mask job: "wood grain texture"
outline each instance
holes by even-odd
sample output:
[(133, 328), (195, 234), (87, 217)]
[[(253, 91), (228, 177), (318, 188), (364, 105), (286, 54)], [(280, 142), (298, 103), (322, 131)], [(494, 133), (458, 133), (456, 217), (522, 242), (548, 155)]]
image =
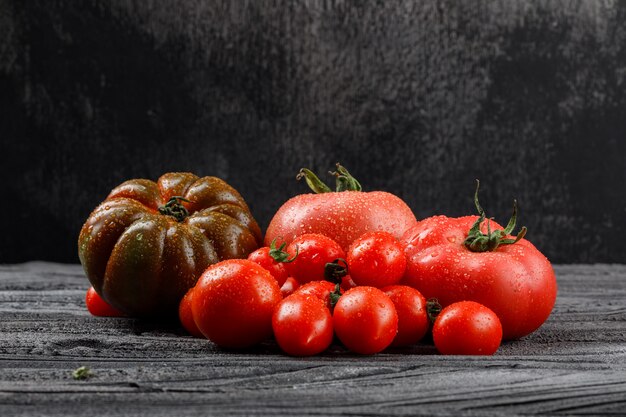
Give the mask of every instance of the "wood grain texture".
[[(440, 357), (428, 343), (367, 357), (354, 355), (335, 344), (326, 354), (308, 359), (283, 356), (271, 341), (249, 352), (229, 352), (216, 349), (210, 342), (187, 337), (178, 324), (90, 317), (82, 301), (88, 283), (79, 266), (45, 263), (0, 266), (0, 415), (62, 415), (66, 416), (105, 415), (155, 416), (178, 415), (486, 415), (523, 415), (534, 414), (569, 415), (622, 415), (626, 402), (626, 265), (564, 265), (555, 267), (560, 291), (552, 316), (539, 330), (521, 341), (505, 343), (494, 357)], [(72, 380), (71, 371), (81, 365), (89, 365), (95, 376), (83, 381)]]
[(521, 220), (530, 230), (528, 237), (554, 262), (626, 262), (620, 240), (626, 231), (626, 89), (626, 2), (617, 0), (512, 1), (508, 0), (405, 0), (383, 1), (324, 0), (260, 0), (256, 1), (178, 0), (0, 0), (0, 177), (16, 209), (0, 238), (0, 262), (18, 262), (35, 259), (77, 262), (74, 238), (90, 211), (120, 182), (135, 177), (155, 179), (165, 171), (182, 170), (225, 178), (243, 194), (263, 227), (284, 200), (306, 189), (293, 178), (303, 165), (324, 173), (340, 159), (368, 189), (384, 189), (403, 197), (419, 218), (438, 213), (457, 216), (471, 213), (474, 178), (483, 180), (482, 199), (489, 214), (506, 223), (513, 198), (520, 200)]

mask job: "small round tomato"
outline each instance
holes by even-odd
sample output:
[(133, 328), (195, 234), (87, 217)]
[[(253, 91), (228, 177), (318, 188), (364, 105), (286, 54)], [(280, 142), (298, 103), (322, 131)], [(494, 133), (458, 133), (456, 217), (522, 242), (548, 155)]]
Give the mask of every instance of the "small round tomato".
[(394, 305), (398, 315), (398, 332), (392, 343), (392, 346), (407, 346), (415, 344), (423, 338), (429, 329), (429, 322), (426, 301), (419, 291), (411, 287), (399, 285), (394, 285), (385, 287), (381, 290), (390, 297)]
[(85, 300), (87, 308), (90, 313), (95, 316), (106, 317), (124, 317), (125, 314), (110, 305), (100, 297), (100, 296), (92, 286), (87, 290)]
[(347, 253), (347, 260), (352, 280), (358, 285), (370, 286), (381, 288), (385, 286), (397, 284), (402, 278), (405, 272), (406, 266), (406, 259), (401, 246), (394, 236), (386, 232), (370, 232), (364, 234), (352, 243)]
[(314, 296), (324, 302), (327, 307), (331, 309), (331, 301), (330, 294), (334, 292), (336, 288), (336, 284), (334, 284), (328, 281), (311, 281), (299, 287), (295, 292), (295, 293)]
[(287, 246), (286, 251), (291, 258), (296, 257), (293, 261), (286, 264), (287, 271), (302, 284), (312, 281), (319, 281), (325, 279), (325, 270), (326, 264), (341, 258), (345, 258), (345, 253), (339, 244), (333, 240), (323, 235), (317, 234), (305, 234), (296, 238)]
[(281, 293), (283, 298), (285, 298), (290, 295), (294, 293), (299, 287), (300, 286), (298, 282), (295, 278), (289, 276), (281, 287)]
[(439, 314), (433, 326), (433, 340), (438, 351), (445, 355), (491, 355), (496, 352), (501, 343), (503, 331), (499, 318), (492, 310), (481, 304), (471, 301), (462, 301), (447, 306)]
[(248, 257), (249, 260), (258, 264), (269, 271), (276, 280), (279, 286), (283, 285), (289, 276), (285, 264), (293, 261), (294, 258), (290, 258), (288, 254), (283, 250), (287, 244), (283, 243), (278, 249), (275, 245), (275, 241), (272, 241), (269, 247), (262, 247), (251, 253)]
[(191, 304), (192, 302), (194, 286), (187, 291), (187, 292), (180, 302), (178, 311), (179, 315), (179, 319), (182, 325), (188, 333), (195, 337), (200, 338), (204, 338), (204, 335), (200, 331), (197, 326), (193, 317)]
[(200, 277), (195, 287), (192, 299), (192, 313), (199, 330), (210, 340), (219, 346), (229, 348), (243, 348), (252, 346), (271, 336), (271, 320), (274, 308), (282, 299), (281, 293), (276, 281), (268, 271), (252, 261), (239, 259), (231, 259), (210, 266)]
[(277, 343), (284, 352), (294, 356), (309, 356), (323, 352), (331, 344), (333, 337), (332, 317), (324, 302), (312, 295), (300, 294), (296, 293), (286, 298), (280, 302), (274, 312), (272, 319), (272, 326)]
[(397, 334), (398, 326), (398, 315), (391, 299), (383, 292), (377, 288), (365, 286), (360, 286), (351, 289), (341, 296), (334, 308), (333, 321), (335, 332), (340, 341), (351, 351), (361, 354), (374, 354), (380, 352), (389, 346)]

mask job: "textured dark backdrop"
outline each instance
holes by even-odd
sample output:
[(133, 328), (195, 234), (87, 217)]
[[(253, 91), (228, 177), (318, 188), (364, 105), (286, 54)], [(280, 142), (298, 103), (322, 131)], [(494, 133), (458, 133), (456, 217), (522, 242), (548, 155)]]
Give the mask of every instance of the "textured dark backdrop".
[(75, 240), (82, 222), (113, 186), (131, 177), (157, 178), (163, 171), (182, 170), (225, 178), (245, 196), (263, 228), (282, 201), (306, 189), (293, 178), (301, 165), (324, 171), (340, 160), (370, 189), (385, 189), (403, 197), (419, 217), (440, 213), (456, 216), (472, 212), (474, 177), (483, 180), (482, 202), (491, 216), (507, 221), (513, 196), (520, 201), (521, 221), (529, 227), (528, 237), (554, 262), (625, 262), (626, 202), (626, 2), (600, 1), (267, 1), (100, 1), (0, 0), (0, 123), (3, 224), (0, 236), (0, 263), (37, 259), (77, 262)]

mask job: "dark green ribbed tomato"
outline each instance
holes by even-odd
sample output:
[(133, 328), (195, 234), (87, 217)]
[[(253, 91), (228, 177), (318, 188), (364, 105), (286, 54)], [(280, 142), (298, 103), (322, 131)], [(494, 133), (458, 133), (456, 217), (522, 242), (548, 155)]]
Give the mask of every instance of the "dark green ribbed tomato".
[(262, 239), (260, 230), (247, 205), (238, 192), (221, 179), (214, 177), (198, 177), (190, 173), (166, 173), (155, 182), (143, 179), (130, 180), (113, 189), (107, 198), (91, 214), (83, 226), (78, 239), (79, 257), (88, 278), (99, 295), (112, 306), (132, 316), (175, 314), (180, 300), (208, 266), (224, 259), (244, 258), (258, 247)]

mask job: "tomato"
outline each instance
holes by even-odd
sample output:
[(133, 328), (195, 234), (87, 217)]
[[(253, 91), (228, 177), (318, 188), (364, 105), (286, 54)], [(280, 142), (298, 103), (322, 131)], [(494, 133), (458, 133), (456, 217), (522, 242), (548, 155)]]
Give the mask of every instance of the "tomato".
[(394, 285), (382, 288), (382, 291), (389, 296), (395, 307), (398, 315), (398, 332), (392, 343), (392, 346), (407, 346), (415, 344), (423, 338), (429, 329), (430, 324), (427, 312), (427, 306), (426, 301), (419, 291), (411, 287), (399, 285)]
[(391, 299), (382, 291), (374, 287), (360, 286), (349, 290), (340, 297), (334, 309), (333, 316), (333, 322), (335, 333), (339, 339), (349, 350), (361, 354), (374, 354), (382, 351), (391, 344), (398, 331), (398, 315)]
[(446, 355), (491, 355), (495, 353), (500, 345), (502, 339), (503, 331), (499, 318), (492, 310), (478, 303), (471, 301), (464, 301), (450, 304), (442, 310), (436, 319), (432, 329), (434, 343), (440, 353)]
[(280, 302), (274, 312), (272, 319), (272, 326), (277, 343), (285, 353), (295, 356), (308, 356), (320, 353), (327, 349), (333, 340), (333, 328), (331, 314), (325, 303), (315, 296), (301, 293), (295, 293)]
[(224, 259), (245, 257), (257, 248), (262, 240), (260, 230), (246, 203), (236, 190), (217, 177), (198, 177), (189, 173), (166, 173), (155, 182), (143, 179), (130, 180), (113, 189), (109, 195), (91, 214), (81, 229), (78, 242), (79, 257), (86, 274), (96, 291), (112, 306), (132, 316), (175, 315), (181, 299), (207, 266)]
[(284, 264), (292, 262), (295, 258), (289, 258), (288, 253), (284, 252), (283, 250), (287, 243), (283, 243), (278, 249), (275, 245), (275, 241), (272, 241), (269, 247), (264, 247), (260, 248), (248, 255), (248, 259), (258, 264), (269, 271), (276, 280), (279, 286), (283, 285), (289, 276), (287, 269)]
[(357, 286), (357, 285), (352, 279), (350, 275), (346, 275), (342, 277), (341, 285), (340, 283), (341, 290), (346, 291)]
[(306, 295), (311, 295), (319, 299), (324, 302), (326, 306), (330, 309), (331, 307), (331, 301), (330, 294), (336, 290), (336, 284), (332, 283), (328, 281), (311, 281), (299, 287), (295, 292), (296, 293)]
[(281, 293), (283, 298), (285, 298), (293, 293), (299, 288), (299, 284), (297, 280), (296, 279), (292, 277), (288, 277), (284, 283), (281, 287)]
[(110, 305), (99, 296), (93, 287), (91, 287), (87, 290), (85, 299), (86, 305), (88, 310), (92, 315), (102, 317), (123, 317), (126, 315), (124, 313), (116, 309)]
[(336, 173), (337, 191), (333, 192), (325, 185), (309, 169), (301, 169), (299, 177), (304, 178), (316, 194), (303, 194), (292, 198), (281, 206), (269, 224), (265, 239), (266, 244), (279, 237), (289, 243), (300, 235), (313, 233), (326, 235), (337, 242), (346, 251), (351, 243), (364, 233), (371, 231), (386, 231), (399, 239), (405, 231), (416, 224), (415, 216), (405, 202), (395, 195), (381, 191), (363, 192), (359, 183), (338, 163)]
[(194, 288), (190, 288), (182, 299), (179, 305), (179, 319), (182, 325), (188, 333), (195, 337), (200, 338), (204, 338), (204, 335), (200, 331), (197, 326), (193, 317), (192, 309), (191, 305), (193, 296), (193, 292)]
[(475, 199), (481, 215), (456, 218), (437, 216), (423, 220), (405, 234), (401, 240), (407, 257), (407, 270), (402, 283), (416, 288), (428, 299), (436, 297), (443, 307), (455, 302), (469, 300), (485, 305), (497, 314), (502, 324), (505, 339), (518, 339), (536, 330), (548, 317), (555, 303), (557, 287), (554, 271), (549, 261), (530, 242), (523, 238), (525, 228), (518, 235), (519, 240), (510, 235), (516, 220), (516, 208), (506, 230), (493, 221), (485, 221), (485, 215), (475, 195)]
[(345, 253), (339, 244), (333, 240), (325, 236), (318, 234), (306, 234), (296, 238), (287, 246), (286, 251), (291, 258), (296, 258), (291, 262), (285, 265), (291, 276), (297, 279), (301, 285), (302, 284), (312, 281), (324, 280), (326, 264), (331, 263), (339, 258), (345, 258)]
[(271, 336), (272, 329), (271, 324), (273, 310), (282, 299), (281, 292), (276, 281), (269, 272), (257, 264), (248, 260), (225, 260), (209, 267), (200, 277), (195, 287), (192, 299), (192, 312), (197, 326), (204, 336), (219, 346), (229, 348), (243, 348), (252, 346)]
[(390, 285), (397, 284), (402, 278), (405, 272), (406, 266), (406, 259), (401, 246), (397, 239), (387, 232), (370, 232), (362, 235), (352, 243), (347, 253), (347, 261), (352, 280), (358, 285), (371, 286), (379, 288)]

